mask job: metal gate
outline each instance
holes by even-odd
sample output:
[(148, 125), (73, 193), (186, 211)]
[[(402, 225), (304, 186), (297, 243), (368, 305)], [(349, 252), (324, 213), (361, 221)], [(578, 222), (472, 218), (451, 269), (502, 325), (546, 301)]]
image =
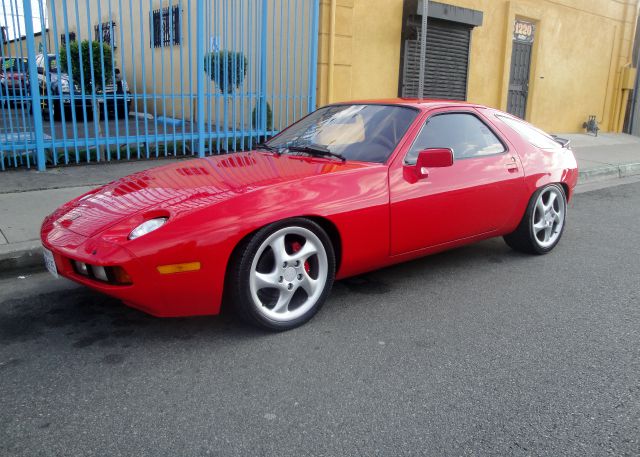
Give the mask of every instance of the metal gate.
[[(470, 42), (472, 26), (453, 22), (430, 19), (428, 21), (428, 28), (426, 52), (425, 95), (430, 98), (437, 98), (455, 100), (466, 100)], [(418, 25), (416, 29), (417, 40), (405, 40), (402, 79), (402, 97), (417, 97), (420, 66), (420, 38), (422, 26)]]
[(315, 109), (318, 34), (319, 0), (33, 0), (3, 0), (0, 15), (2, 49), (0, 73), (0, 169), (37, 166), (39, 170), (58, 165), (196, 155), (201, 156), (248, 149)]
[(529, 82), (532, 50), (535, 28), (534, 24), (526, 21), (516, 20), (514, 26), (514, 32), (511, 62), (510, 79), (507, 103), (507, 111), (512, 114), (523, 119), (525, 118), (529, 89)]

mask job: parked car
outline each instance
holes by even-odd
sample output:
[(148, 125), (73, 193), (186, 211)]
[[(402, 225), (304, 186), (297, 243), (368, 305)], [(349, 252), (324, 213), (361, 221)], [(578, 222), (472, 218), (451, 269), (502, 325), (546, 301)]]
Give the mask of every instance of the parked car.
[(124, 118), (131, 110), (131, 104), (132, 98), (127, 81), (122, 76), (120, 69), (116, 68), (114, 69), (115, 79), (115, 83), (107, 84), (103, 90), (98, 90), (97, 93), (99, 95), (98, 100), (100, 107), (101, 116), (104, 116), (104, 110), (101, 104), (106, 103), (107, 111), (110, 118), (116, 116), (119, 118)]
[[(55, 54), (40, 54), (35, 57), (39, 76), (40, 91), (42, 99), (43, 114), (47, 115), (51, 111), (57, 119), (60, 114), (61, 102), (69, 113), (72, 102), (76, 108), (76, 114), (80, 116), (83, 112), (83, 98), (81, 88), (77, 81), (71, 84), (71, 79), (68, 74), (64, 72), (64, 68), (58, 68), (57, 58)], [(116, 83), (107, 84), (104, 89), (98, 89), (95, 96), (99, 106), (101, 117), (105, 117), (103, 105), (106, 98), (107, 115), (112, 118), (117, 112), (118, 117), (123, 117), (130, 108), (132, 99), (126, 80), (122, 79), (120, 69), (115, 68), (114, 72)], [(87, 117), (91, 118), (93, 114), (91, 88), (85, 92), (84, 108), (87, 113)], [(49, 103), (52, 103), (52, 109), (49, 111)], [(70, 95), (73, 86), (73, 96)]]
[[(26, 104), (31, 101), (30, 92), (30, 86), (28, 72), (28, 61), (26, 58), (10, 57), (0, 57), (0, 95), (3, 105), (11, 105)], [(9, 97), (16, 97), (10, 100)]]
[(524, 253), (546, 254), (557, 245), (565, 227), (567, 207), (578, 178), (577, 162), (567, 144), (506, 113), (478, 105), (445, 101), (400, 100), (342, 103), (324, 107), (297, 122), (254, 151), (191, 160), (139, 172), (92, 191), (60, 207), (44, 220), (40, 234), (49, 271), (123, 300), (126, 304), (157, 316), (177, 316), (217, 314), (224, 300), (250, 322), (274, 330), (291, 329), (309, 320), (323, 304), (336, 280), (492, 237), (503, 236), (509, 246)]
[[(55, 54), (38, 54), (36, 57), (36, 64), (41, 101), (42, 113), (45, 117), (52, 116), (57, 119), (60, 118), (63, 109), (68, 120), (71, 111), (71, 107), (75, 106), (77, 116), (82, 113), (82, 93), (81, 89), (77, 83), (73, 83), (67, 73), (63, 72), (58, 68), (57, 59)], [(92, 110), (89, 101), (87, 111)]]

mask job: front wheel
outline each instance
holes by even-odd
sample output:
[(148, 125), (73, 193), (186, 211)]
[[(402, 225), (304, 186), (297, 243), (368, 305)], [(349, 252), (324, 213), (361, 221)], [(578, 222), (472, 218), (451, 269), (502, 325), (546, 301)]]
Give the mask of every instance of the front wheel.
[(231, 299), (240, 316), (251, 323), (272, 330), (287, 330), (302, 325), (314, 316), (324, 303), (332, 287), (335, 275), (335, 255), (330, 239), (321, 227), (311, 220), (300, 218), (296, 218), (272, 224), (260, 230), (251, 238), (240, 245), (232, 262), (228, 284), (231, 289)]
[(545, 254), (553, 249), (559, 241), (564, 230), (567, 210), (567, 203), (565, 193), (562, 187), (556, 184), (550, 184), (540, 189), (533, 194), (526, 211), (517, 229), (504, 237), (505, 242), (513, 249), (522, 252), (533, 254)]

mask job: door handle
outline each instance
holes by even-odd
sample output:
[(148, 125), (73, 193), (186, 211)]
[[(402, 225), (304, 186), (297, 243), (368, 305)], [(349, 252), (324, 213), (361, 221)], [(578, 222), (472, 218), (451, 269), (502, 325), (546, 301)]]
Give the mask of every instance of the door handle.
[(505, 164), (506, 169), (511, 172), (514, 172), (518, 170), (518, 166), (517, 161), (515, 157), (511, 157), (511, 161)]

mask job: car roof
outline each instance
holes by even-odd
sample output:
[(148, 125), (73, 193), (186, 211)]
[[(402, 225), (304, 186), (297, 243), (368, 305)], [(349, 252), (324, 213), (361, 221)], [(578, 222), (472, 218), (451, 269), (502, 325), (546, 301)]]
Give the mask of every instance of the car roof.
[(476, 107), (483, 108), (484, 106), (463, 101), (439, 99), (428, 99), (406, 98), (391, 98), (387, 99), (379, 99), (361, 100), (333, 103), (337, 105), (344, 104), (371, 104), (392, 105), (405, 106), (415, 108), (422, 110), (428, 110), (436, 108), (455, 106)]

